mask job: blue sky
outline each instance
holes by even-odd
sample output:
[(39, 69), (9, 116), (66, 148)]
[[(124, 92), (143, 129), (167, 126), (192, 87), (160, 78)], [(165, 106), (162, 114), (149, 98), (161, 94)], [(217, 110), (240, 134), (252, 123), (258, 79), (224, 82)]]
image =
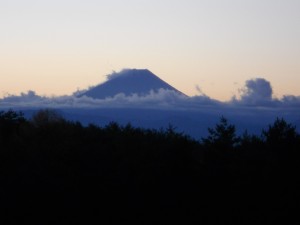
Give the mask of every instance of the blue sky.
[(198, 84), (202, 91), (212, 98), (226, 100), (238, 92), (239, 88), (243, 87), (246, 80), (257, 77), (262, 77), (271, 82), (275, 96), (280, 97), (285, 94), (300, 95), (300, 44), (300, 0), (203, 0), (154, 0), (150, 1), (142, 0), (81, 0), (0, 0), (0, 96), (10, 93), (15, 94), (32, 89), (41, 95), (57, 95), (70, 94), (78, 88), (84, 88), (104, 81), (106, 74), (126, 68), (147, 68), (160, 77), (180, 90), (190, 95), (198, 94), (194, 86)]

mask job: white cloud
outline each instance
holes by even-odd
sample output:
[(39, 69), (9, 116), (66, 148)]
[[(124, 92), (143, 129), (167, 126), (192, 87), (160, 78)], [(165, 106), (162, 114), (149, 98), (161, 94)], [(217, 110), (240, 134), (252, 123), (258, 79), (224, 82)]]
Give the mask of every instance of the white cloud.
[(246, 105), (253, 105), (268, 106), (272, 105), (274, 103), (274, 99), (272, 99), (273, 91), (270, 82), (262, 78), (257, 78), (249, 80), (245, 81), (245, 86), (240, 90), (241, 94), (240, 98), (238, 99), (234, 96), (232, 99), (232, 103), (234, 103)]
[(123, 124), (129, 122), (136, 126), (152, 128), (158, 128), (166, 126), (170, 123), (177, 127), (179, 130), (198, 138), (205, 135), (208, 127), (212, 127), (219, 119), (223, 115), (233, 123), (237, 125), (238, 131), (242, 131), (247, 128), (250, 132), (259, 132), (278, 117), (282, 117), (293, 123), (300, 129), (300, 96), (287, 95), (280, 99), (272, 98), (273, 91), (270, 83), (261, 78), (246, 81), (246, 82), (240, 97), (233, 97), (231, 101), (227, 102), (221, 102), (211, 98), (203, 93), (197, 96), (189, 97), (174, 91), (161, 89), (157, 92), (151, 91), (148, 95), (142, 96), (135, 94), (128, 96), (121, 93), (115, 96), (104, 99), (94, 99), (86, 96), (78, 97), (74, 95), (69, 96), (47, 97), (37, 95), (34, 91), (30, 91), (16, 95), (8, 95), (0, 100), (0, 110), (11, 108), (21, 110), (45, 108), (52, 108), (63, 110), (67, 118), (81, 121), (86, 124), (91, 123), (103, 124), (113, 121)]
[[(280, 100), (283, 105), (286, 106), (296, 107), (300, 107), (300, 96), (286, 95), (284, 96), (282, 96), (284, 97)], [(300, 108), (299, 109), (300, 111)]]
[(132, 69), (124, 69), (119, 72), (113, 71), (111, 72), (113, 73), (106, 75), (106, 77), (108, 81), (111, 80), (115, 79), (115, 78), (123, 76), (121, 77), (123, 77), (129, 74), (128, 71), (132, 71)]
[(43, 97), (36, 95), (34, 91), (29, 91), (26, 93), (22, 93), (19, 95), (10, 95), (0, 99), (0, 103), (2, 107), (12, 106), (21, 107), (63, 107), (78, 107), (76, 108), (85, 107), (90, 107), (94, 108), (105, 107), (127, 107), (131, 106), (148, 107), (169, 107), (178, 103), (182, 101), (189, 101), (188, 97), (179, 94), (171, 90), (167, 90), (161, 89), (156, 92), (150, 91), (148, 95), (142, 96), (135, 94), (128, 96), (122, 93), (116, 95), (105, 99), (94, 99), (86, 96), (78, 97), (74, 95), (69, 96), (49, 97)]
[[(190, 109), (201, 108), (202, 106), (207, 105), (218, 107), (239, 106), (247, 106), (252, 107), (256, 106), (271, 107), (284, 107), (288, 106), (293, 107), (300, 107), (300, 96), (287, 95), (280, 99), (271, 98), (273, 91), (270, 82), (262, 78), (256, 78), (245, 82), (245, 86), (242, 90), (240, 98), (234, 96), (230, 102), (223, 102), (213, 99), (206, 95), (201, 91), (200, 95), (189, 97), (180, 94), (174, 91), (161, 89), (157, 91), (150, 91), (148, 95), (144, 95), (142, 96), (135, 94), (128, 96), (122, 93), (103, 99), (95, 99), (85, 96), (77, 97), (76, 94), (69, 96), (47, 97), (38, 95), (33, 91), (29, 91), (26, 93), (22, 93), (19, 95), (8, 95), (1, 99), (0, 100), (0, 107), (54, 107), (58, 108), (73, 107), (77, 108), (84, 107), (93, 108), (114, 107), (118, 108), (122, 107), (161, 108), (179, 108)], [(197, 89), (201, 90), (199, 87)]]

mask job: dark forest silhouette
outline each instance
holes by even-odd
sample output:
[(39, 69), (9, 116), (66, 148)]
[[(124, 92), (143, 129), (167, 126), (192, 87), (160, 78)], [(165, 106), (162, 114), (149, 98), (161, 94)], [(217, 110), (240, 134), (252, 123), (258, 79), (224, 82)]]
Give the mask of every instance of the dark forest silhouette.
[(245, 133), (240, 136), (236, 135), (234, 126), (223, 117), (214, 128), (209, 128), (209, 135), (199, 142), (181, 133), (171, 126), (167, 129), (151, 130), (133, 127), (129, 124), (124, 127), (112, 122), (103, 128), (95, 125), (83, 126), (78, 122), (67, 121), (56, 111), (44, 109), (38, 112), (29, 120), (24, 117), (22, 113), (10, 110), (0, 112), (0, 192), (1, 224), (149, 224), (296, 224), (300, 222), (298, 217), (300, 206), (300, 138), (294, 126), (279, 118), (258, 136)]

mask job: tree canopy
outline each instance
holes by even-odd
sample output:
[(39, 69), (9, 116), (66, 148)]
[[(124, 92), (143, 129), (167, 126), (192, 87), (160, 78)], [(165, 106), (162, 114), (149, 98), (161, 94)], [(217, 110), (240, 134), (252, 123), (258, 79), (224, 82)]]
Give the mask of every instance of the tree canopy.
[(92, 124), (85, 126), (75, 121), (67, 121), (59, 112), (47, 109), (39, 111), (30, 120), (26, 119), (22, 113), (11, 110), (0, 113), (0, 208), (5, 215), (0, 218), (1, 224), (18, 224), (22, 223), (41, 224), (205, 224), (296, 224), (300, 222), (298, 218), (300, 197), (300, 157), (299, 153), (300, 139), (295, 127), (282, 119), (278, 119), (259, 135), (253, 135), (246, 132), (240, 137), (236, 134), (234, 125), (230, 124), (223, 116), (214, 128), (209, 128), (209, 134), (199, 142), (184, 134), (176, 132), (176, 127), (170, 126), (166, 129), (157, 130), (137, 128), (130, 125), (122, 126), (113, 122), (103, 127)]

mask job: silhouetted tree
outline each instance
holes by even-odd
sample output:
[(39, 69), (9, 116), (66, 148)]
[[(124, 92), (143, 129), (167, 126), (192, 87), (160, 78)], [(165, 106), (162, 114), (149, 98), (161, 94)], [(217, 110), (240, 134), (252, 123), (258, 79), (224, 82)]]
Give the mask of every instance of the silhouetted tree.
[(267, 144), (273, 147), (279, 148), (284, 147), (288, 147), (290, 146), (297, 141), (298, 137), (298, 135), (296, 131), (296, 127), (289, 123), (287, 123), (282, 117), (281, 119), (277, 118), (273, 124), (269, 126), (267, 130), (263, 130), (263, 137)]
[(14, 139), (17, 134), (19, 133), (21, 125), (25, 123), (26, 121), (22, 112), (16, 112), (12, 110), (7, 110), (9, 111), (0, 111), (0, 143), (1, 141), (6, 143)]
[[(223, 116), (214, 128), (209, 128), (208, 138), (203, 138), (201, 143), (181, 133), (177, 133), (172, 126), (164, 130), (153, 130), (134, 127), (130, 124), (123, 126), (113, 122), (104, 127), (91, 124), (87, 126), (65, 120), (58, 112), (48, 109), (37, 112), (29, 122), (21, 113), (12, 111), (0, 112), (0, 208), (5, 217), (0, 217), (0, 224), (18, 224), (22, 223), (37, 224), (146, 224), (237, 224), (241, 225), (262, 224), (299, 224), (298, 220), (292, 221), (292, 215), (299, 215), (300, 189), (299, 135), (293, 126), (278, 118), (261, 136), (244, 133), (240, 139), (235, 133), (235, 126), (230, 124)], [(14, 220), (14, 215), (21, 215), (22, 221)]]
[(24, 114), (21, 112), (17, 112), (10, 109), (11, 110), (5, 111), (7, 112), (3, 111), (0, 111), (0, 123), (6, 123), (4, 122), (13, 123), (20, 123), (25, 121), (26, 119), (24, 118)]
[(202, 138), (204, 145), (211, 147), (221, 148), (228, 149), (232, 148), (238, 143), (239, 139), (236, 135), (236, 129), (234, 125), (228, 123), (227, 119), (222, 116), (219, 123), (217, 124), (216, 124), (215, 128), (208, 128), (209, 135), (205, 138)]
[(42, 109), (35, 113), (32, 117), (32, 123), (36, 126), (41, 126), (46, 125), (52, 123), (56, 123), (63, 122), (64, 120), (63, 116), (55, 110), (51, 109)]

